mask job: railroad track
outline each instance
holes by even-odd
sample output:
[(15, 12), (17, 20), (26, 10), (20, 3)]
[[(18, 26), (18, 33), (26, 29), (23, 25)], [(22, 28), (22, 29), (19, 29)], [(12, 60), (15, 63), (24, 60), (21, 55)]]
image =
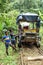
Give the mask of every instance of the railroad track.
[(34, 45), (32, 48), (23, 47), (21, 51), (20, 52), (20, 65), (43, 65), (43, 50), (40, 46), (40, 48), (36, 48)]

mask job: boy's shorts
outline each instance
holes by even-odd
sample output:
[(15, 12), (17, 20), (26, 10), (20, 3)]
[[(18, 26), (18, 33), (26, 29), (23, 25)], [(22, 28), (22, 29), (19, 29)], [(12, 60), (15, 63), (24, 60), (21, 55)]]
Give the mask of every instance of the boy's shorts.
[(8, 48), (11, 44), (11, 42), (7, 43), (5, 43), (6, 48)]
[(16, 43), (16, 41), (15, 40), (11, 40), (11, 42), (14, 46)]

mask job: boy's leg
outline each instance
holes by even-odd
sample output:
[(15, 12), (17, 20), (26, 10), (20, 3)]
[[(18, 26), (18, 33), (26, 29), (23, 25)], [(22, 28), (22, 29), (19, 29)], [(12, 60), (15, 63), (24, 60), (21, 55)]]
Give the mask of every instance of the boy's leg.
[(6, 43), (5, 42), (6, 50), (6, 54), (9, 55), (8, 50), (8, 46), (10, 46)]
[(16, 41), (14, 41), (15, 49), (16, 47)]
[(16, 48), (16, 41), (14, 40), (13, 39), (12, 43), (15, 48)]
[(6, 54), (9, 55), (8, 50), (8, 48), (6, 48)]
[(14, 48), (16, 52), (16, 49), (14, 45), (10, 43), (10, 45), (14, 51)]

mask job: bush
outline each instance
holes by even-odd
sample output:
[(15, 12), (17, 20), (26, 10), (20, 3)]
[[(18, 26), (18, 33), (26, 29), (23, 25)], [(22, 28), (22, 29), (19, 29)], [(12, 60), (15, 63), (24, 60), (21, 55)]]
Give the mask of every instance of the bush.
[(2, 30), (5, 28), (14, 27), (12, 28), (17, 29), (16, 20), (17, 17), (19, 13), (17, 10), (12, 10), (14, 11), (11, 11), (7, 13), (1, 13), (0, 16), (0, 34), (2, 34), (1, 31), (2, 33), (1, 29)]

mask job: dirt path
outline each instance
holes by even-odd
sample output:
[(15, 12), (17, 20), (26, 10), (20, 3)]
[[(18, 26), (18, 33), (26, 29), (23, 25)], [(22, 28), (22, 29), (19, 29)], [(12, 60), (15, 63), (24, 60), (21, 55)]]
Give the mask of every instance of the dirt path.
[(21, 51), (20, 52), (20, 58), (19, 62), (20, 60), (20, 65), (43, 65), (43, 60), (39, 60), (33, 61), (30, 60), (29, 62), (28, 57), (34, 57), (43, 56), (43, 46), (42, 46), (38, 49), (34, 46), (31, 48), (23, 47)]

